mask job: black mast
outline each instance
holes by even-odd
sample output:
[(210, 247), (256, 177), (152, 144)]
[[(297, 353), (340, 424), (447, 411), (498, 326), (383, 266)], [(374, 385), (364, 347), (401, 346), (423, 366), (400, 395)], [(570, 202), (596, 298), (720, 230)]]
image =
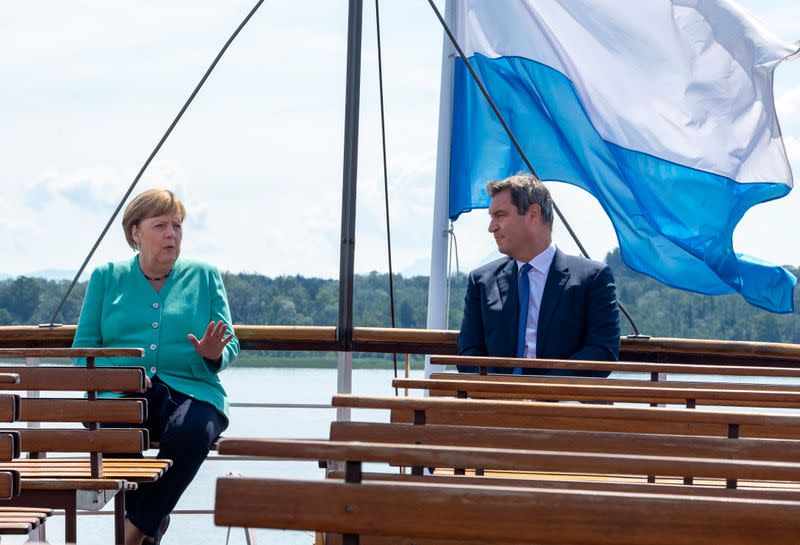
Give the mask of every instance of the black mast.
[(346, 94), (345, 109), (343, 168), (341, 242), (340, 254), (338, 339), (341, 349), (347, 350), (351, 347), (353, 338), (353, 296), (357, 175), (360, 86), (362, 20), (363, 0), (349, 0), (347, 51)]

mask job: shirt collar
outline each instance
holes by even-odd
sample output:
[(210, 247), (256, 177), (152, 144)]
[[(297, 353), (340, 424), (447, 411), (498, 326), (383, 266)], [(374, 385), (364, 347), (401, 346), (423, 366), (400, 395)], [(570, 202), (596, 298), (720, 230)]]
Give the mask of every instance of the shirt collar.
[[(539, 272), (545, 273), (549, 272), (554, 256), (556, 248), (553, 242), (543, 251), (528, 262), (531, 266), (531, 267)], [(519, 272), (524, 263), (516, 259), (518, 267)]]

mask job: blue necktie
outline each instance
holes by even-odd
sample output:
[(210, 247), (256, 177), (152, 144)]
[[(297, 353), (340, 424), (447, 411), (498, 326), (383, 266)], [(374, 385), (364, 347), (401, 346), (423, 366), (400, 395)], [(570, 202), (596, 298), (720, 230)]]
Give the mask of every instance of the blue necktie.
[[(528, 262), (522, 266), (518, 281), (519, 311), (517, 347), (516, 355), (519, 359), (525, 357), (525, 345), (530, 292), (530, 282), (528, 274), (532, 267)], [(522, 372), (521, 368), (515, 368), (513, 373), (519, 376)]]

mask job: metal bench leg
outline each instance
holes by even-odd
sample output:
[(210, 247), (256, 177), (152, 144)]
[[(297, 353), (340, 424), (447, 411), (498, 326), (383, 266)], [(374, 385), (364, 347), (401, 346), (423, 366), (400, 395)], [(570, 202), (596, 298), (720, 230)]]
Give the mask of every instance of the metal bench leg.
[(45, 528), (45, 523), (43, 522), (31, 531), (28, 535), (28, 539), (25, 543), (46, 543)]
[[(243, 529), (245, 534), (246, 544), (249, 545), (257, 545), (256, 540), (255, 531), (254, 529), (245, 527)], [(228, 545), (230, 541), (230, 536), (232, 527), (228, 527), (226, 539), (225, 543)]]

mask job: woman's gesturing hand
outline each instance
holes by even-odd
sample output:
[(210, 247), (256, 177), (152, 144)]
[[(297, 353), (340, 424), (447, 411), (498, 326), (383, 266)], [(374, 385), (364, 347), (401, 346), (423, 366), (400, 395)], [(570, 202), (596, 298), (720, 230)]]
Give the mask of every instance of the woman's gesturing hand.
[(202, 357), (214, 361), (219, 360), (225, 345), (234, 337), (233, 332), (226, 336), (227, 330), (226, 324), (221, 320), (218, 322), (211, 321), (208, 326), (204, 334), (202, 339), (198, 340), (192, 333), (188, 334), (188, 339), (193, 345), (198, 354)]

